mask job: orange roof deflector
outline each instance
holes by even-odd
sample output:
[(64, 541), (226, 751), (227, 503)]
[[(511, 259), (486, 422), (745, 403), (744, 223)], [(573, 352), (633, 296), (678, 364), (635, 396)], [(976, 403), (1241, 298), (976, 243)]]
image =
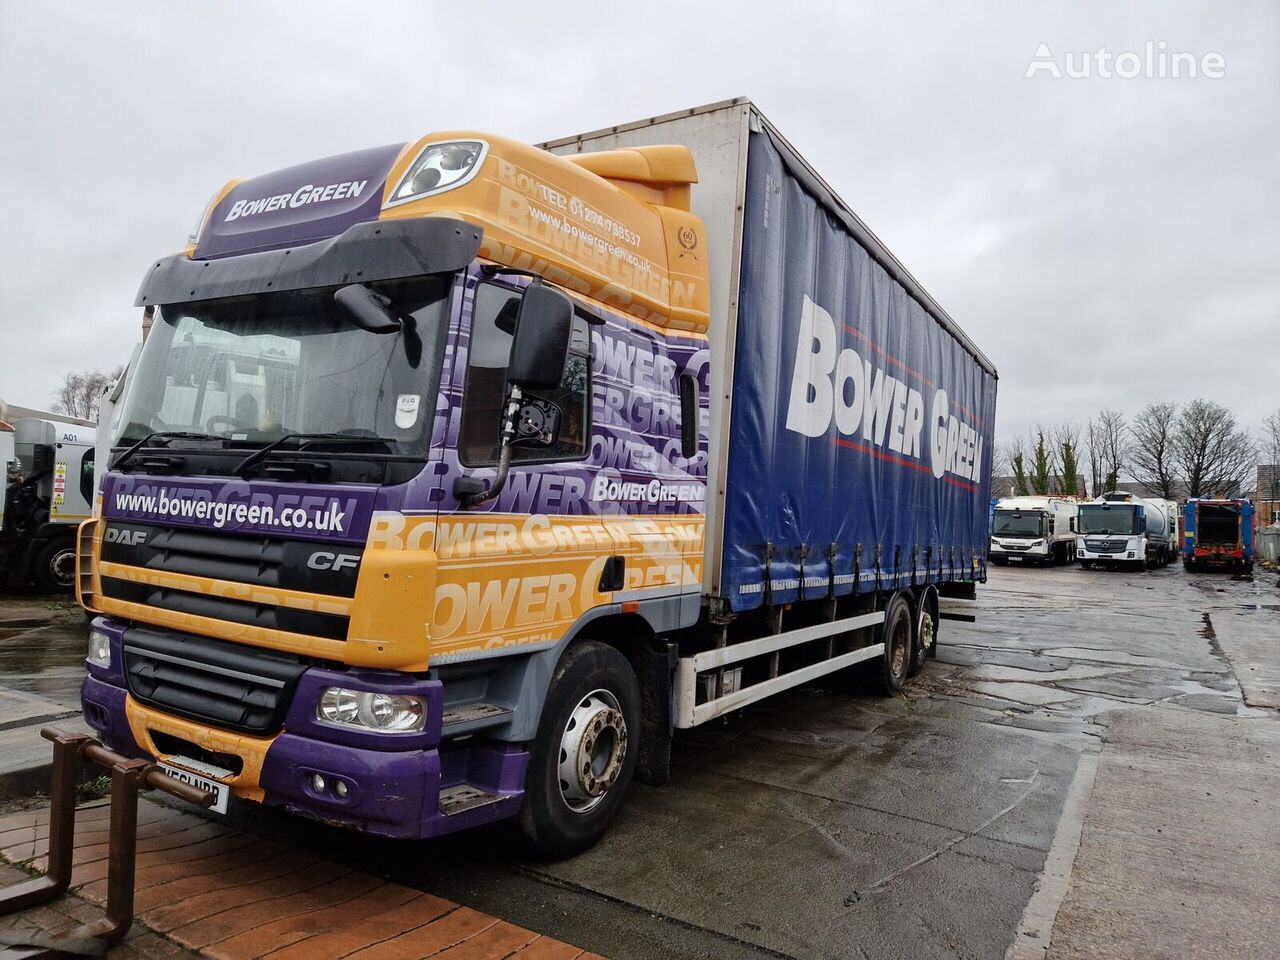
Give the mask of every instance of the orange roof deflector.
[(569, 161), (625, 189), (629, 185), (638, 185), (656, 191), (661, 197), (650, 195), (641, 198), (686, 211), (690, 209), (690, 185), (699, 181), (692, 152), (684, 145), (656, 145), (578, 154), (565, 157)]

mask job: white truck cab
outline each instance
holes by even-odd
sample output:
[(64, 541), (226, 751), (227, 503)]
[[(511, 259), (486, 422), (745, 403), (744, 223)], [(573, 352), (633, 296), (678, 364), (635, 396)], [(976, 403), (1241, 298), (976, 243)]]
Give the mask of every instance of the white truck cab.
[(1076, 548), (1075, 523), (1077, 500), (1072, 497), (1040, 496), (1025, 496), (999, 499), (993, 508), (989, 555), (996, 564), (1037, 562), (1046, 564), (1074, 562)]

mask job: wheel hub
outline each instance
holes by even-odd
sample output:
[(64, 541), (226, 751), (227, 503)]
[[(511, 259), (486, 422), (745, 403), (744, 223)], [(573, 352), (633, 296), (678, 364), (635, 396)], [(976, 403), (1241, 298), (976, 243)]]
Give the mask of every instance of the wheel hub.
[(561, 738), (558, 771), (561, 795), (568, 808), (577, 813), (585, 813), (600, 802), (619, 777), (627, 751), (627, 727), (617, 699), (607, 690), (595, 690), (581, 700), (570, 715)]
[(66, 550), (57, 552), (50, 561), (49, 567), (52, 580), (61, 585), (70, 585), (74, 582), (75, 568), (75, 554), (73, 550)]
[(932, 616), (928, 612), (924, 612), (921, 617), (919, 634), (922, 648), (927, 651), (933, 646), (934, 638), (934, 624)]

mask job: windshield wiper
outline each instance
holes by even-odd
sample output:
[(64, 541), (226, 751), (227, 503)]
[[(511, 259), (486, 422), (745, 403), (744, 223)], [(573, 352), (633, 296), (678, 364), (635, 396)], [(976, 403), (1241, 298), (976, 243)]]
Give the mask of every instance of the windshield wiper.
[(155, 431), (148, 434), (124, 450), (117, 458), (112, 465), (112, 469), (119, 469), (140, 450), (149, 443), (156, 440), (176, 440), (180, 439), (195, 440), (225, 440), (226, 438), (210, 434), (184, 431)]
[(236, 465), (232, 472), (242, 476), (253, 467), (260, 463), (290, 440), (302, 441), (297, 452), (301, 452), (302, 444), (313, 441), (368, 443), (392, 443), (389, 439), (374, 435), (357, 435), (335, 432), (321, 433), (292, 432), (283, 435), (248, 455)]

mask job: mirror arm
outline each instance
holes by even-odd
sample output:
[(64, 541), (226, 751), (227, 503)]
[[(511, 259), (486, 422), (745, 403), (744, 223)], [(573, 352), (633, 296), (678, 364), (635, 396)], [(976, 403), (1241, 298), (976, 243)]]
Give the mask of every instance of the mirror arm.
[(521, 407), (523, 396), (521, 389), (513, 384), (508, 398), (501, 436), (500, 452), (496, 475), (491, 485), (481, 493), (467, 496), (464, 501), (464, 506), (477, 506), (491, 501), (497, 497), (504, 488), (508, 477), (512, 456), (512, 445), (516, 432), (516, 421)]

